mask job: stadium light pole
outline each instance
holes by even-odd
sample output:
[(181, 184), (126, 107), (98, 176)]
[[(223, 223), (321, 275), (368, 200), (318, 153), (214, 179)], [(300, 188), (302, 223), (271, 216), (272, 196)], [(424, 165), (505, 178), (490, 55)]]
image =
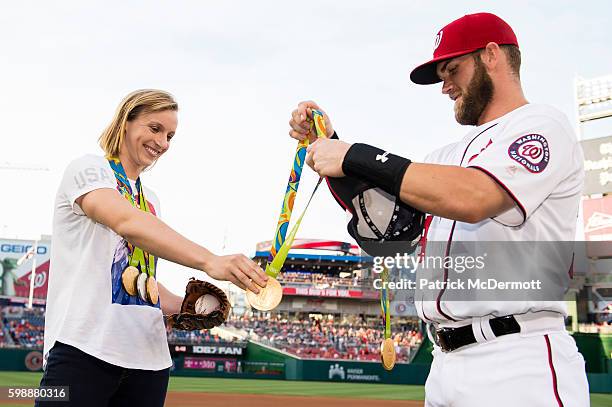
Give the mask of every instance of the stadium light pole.
[(29, 294), (28, 308), (32, 309), (33, 303), (33, 298), (35, 278), (36, 266), (36, 259), (38, 243), (39, 239), (36, 239), (32, 248), (25, 253), (19, 260), (18, 258), (17, 265), (19, 266), (29, 259), (33, 257), (32, 265)]
[(586, 122), (601, 119), (612, 117), (612, 74), (600, 77), (588, 79), (576, 76), (574, 80), (574, 93), (578, 134), (581, 141), (584, 137), (582, 130), (582, 124)]
[(33, 306), (33, 301), (34, 285), (35, 281), (36, 263), (37, 258), (36, 255), (37, 255), (38, 239), (34, 241), (34, 242), (32, 267), (30, 283), (29, 297), (28, 306), (31, 309)]

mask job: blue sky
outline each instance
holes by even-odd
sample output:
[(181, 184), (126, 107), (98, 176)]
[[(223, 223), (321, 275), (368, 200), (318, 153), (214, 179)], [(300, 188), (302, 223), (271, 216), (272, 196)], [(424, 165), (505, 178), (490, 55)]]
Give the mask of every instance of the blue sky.
[[(336, 1), (284, 1), (197, 1), (13, 2), (3, 7), (0, 18), (3, 130), (0, 162), (46, 166), (50, 172), (0, 171), (4, 192), (1, 202), (0, 231), (4, 237), (29, 238), (50, 232), (55, 191), (67, 162), (83, 154), (100, 152), (96, 140), (122, 97), (133, 89), (154, 87), (171, 91), (180, 103), (179, 128), (169, 152), (142, 181), (160, 195), (163, 218), (179, 232), (218, 253), (239, 252), (253, 254), (256, 242), (271, 239), (296, 143), (287, 136), (289, 114), (300, 100), (316, 100), (329, 113), (341, 139), (368, 142), (418, 161), (429, 151), (460, 138), (467, 130), (454, 122), (451, 101), (440, 94), (440, 85), (420, 87), (409, 82), (409, 70), (431, 57), (434, 36), (441, 27), (464, 14), (486, 10), (500, 15), (515, 29), (523, 55), (522, 80), (529, 101), (555, 105), (574, 120), (573, 87), (574, 76), (593, 77), (612, 73), (611, 27), (612, 3), (605, 1), (576, 2), (564, 1), (437, 1)], [(299, 237), (346, 239), (345, 217), (324, 189), (320, 191), (303, 223)], [(189, 272), (166, 263), (160, 267), (160, 279), (179, 293)], [(307, 169), (295, 209), (300, 210), (317, 177)]]

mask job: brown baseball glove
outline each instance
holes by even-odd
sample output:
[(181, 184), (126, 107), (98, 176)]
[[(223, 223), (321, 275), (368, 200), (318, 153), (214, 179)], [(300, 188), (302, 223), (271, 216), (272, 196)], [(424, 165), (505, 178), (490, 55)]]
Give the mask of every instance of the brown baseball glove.
[[(180, 313), (167, 316), (166, 321), (169, 327), (179, 330), (193, 330), (210, 329), (223, 323), (228, 317), (231, 306), (225, 293), (220, 289), (209, 282), (198, 280), (192, 277), (186, 287), (186, 293), (182, 303)], [(197, 313), (196, 308), (201, 308), (200, 303), (197, 301), (207, 293), (217, 298), (219, 305), (213, 310), (205, 310), (205, 313)]]

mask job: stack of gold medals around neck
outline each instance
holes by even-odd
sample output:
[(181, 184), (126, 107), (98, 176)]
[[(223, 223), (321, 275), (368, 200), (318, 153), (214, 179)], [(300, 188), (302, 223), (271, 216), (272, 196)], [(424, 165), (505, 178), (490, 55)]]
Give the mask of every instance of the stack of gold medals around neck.
[[(129, 296), (138, 296), (142, 301), (147, 302), (153, 305), (157, 305), (159, 300), (159, 293), (157, 283), (155, 277), (155, 257), (140, 248), (133, 245), (127, 241), (127, 247), (129, 251), (128, 260), (128, 265), (122, 273), (121, 279), (123, 288)], [(146, 200), (140, 178), (137, 179), (135, 185), (138, 200), (134, 198), (131, 184), (119, 159), (108, 158), (108, 161), (115, 175), (119, 189), (123, 196), (135, 207), (146, 212), (150, 212), (148, 204)]]

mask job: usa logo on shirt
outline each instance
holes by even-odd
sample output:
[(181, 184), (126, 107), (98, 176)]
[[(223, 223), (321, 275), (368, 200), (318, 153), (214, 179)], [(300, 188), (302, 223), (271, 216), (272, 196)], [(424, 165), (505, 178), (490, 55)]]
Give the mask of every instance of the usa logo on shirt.
[(533, 173), (540, 173), (546, 168), (549, 162), (550, 156), (549, 146), (547, 141), (542, 135), (536, 134), (529, 134), (521, 137), (511, 144), (508, 150), (509, 157), (525, 167), (529, 171)]

